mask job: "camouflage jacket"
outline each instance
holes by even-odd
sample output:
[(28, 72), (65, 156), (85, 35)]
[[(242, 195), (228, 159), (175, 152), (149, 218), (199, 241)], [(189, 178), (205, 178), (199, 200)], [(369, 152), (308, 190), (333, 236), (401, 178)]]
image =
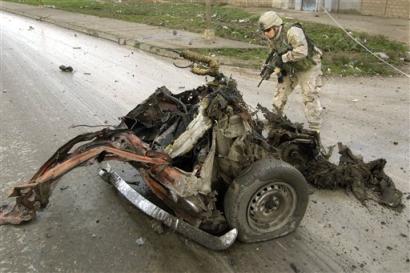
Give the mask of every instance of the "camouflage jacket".
[(283, 61), (285, 70), (292, 73), (300, 71), (305, 71), (314, 65), (317, 64), (317, 60), (320, 60), (322, 53), (313, 43), (306, 35), (301, 25), (297, 23), (292, 25), (284, 25), (282, 26), (279, 34), (275, 38), (270, 40), (270, 47), (274, 50), (281, 52), (288, 51), (282, 55), (282, 61)]

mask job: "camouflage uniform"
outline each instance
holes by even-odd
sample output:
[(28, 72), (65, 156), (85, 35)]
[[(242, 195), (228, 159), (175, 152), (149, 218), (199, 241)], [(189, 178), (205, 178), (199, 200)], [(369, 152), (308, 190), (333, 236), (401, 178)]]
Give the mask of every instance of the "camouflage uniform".
[(321, 51), (309, 41), (301, 27), (294, 25), (289, 27), (282, 25), (280, 32), (274, 39), (270, 40), (271, 47), (277, 51), (283, 51), (284, 46), (291, 50), (281, 56), (284, 64), (284, 69), (288, 72), (281, 83), (278, 83), (277, 89), (273, 99), (273, 104), (281, 113), (287, 101), (287, 99), (298, 83), (301, 87), (305, 109), (305, 114), (310, 128), (319, 132), (321, 121), (321, 111), (322, 109), (319, 98), (319, 94), (322, 83), (321, 78), (322, 74), (321, 67)]

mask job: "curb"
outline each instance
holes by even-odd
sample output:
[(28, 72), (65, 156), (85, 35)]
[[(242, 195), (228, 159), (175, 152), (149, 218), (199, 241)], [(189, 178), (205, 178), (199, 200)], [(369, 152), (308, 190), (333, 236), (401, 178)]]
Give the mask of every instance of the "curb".
[[(68, 23), (63, 23), (52, 19), (48, 17), (34, 15), (17, 10), (8, 8), (0, 5), (0, 10), (39, 21), (48, 23), (67, 29), (72, 30), (89, 35), (95, 37), (100, 38), (117, 43), (120, 45), (126, 46), (133, 49), (139, 49), (145, 52), (162, 57), (168, 58), (175, 59), (177, 58), (175, 53), (172, 49), (155, 46), (150, 44), (131, 39), (128, 40), (124, 38), (117, 35), (111, 33), (107, 33), (103, 31), (90, 28), (86, 28), (72, 24)], [(233, 58), (227, 58), (219, 57), (218, 59), (221, 65), (243, 68), (255, 68), (255, 64), (238, 60)]]
[(37, 20), (37, 21), (46, 22), (63, 28), (72, 30), (86, 34), (95, 37), (115, 42), (121, 45), (126, 45), (126, 41), (122, 38), (118, 36), (98, 30), (93, 29), (89, 28), (86, 28), (71, 24), (67, 23), (62, 23), (47, 17), (33, 15), (24, 12), (6, 8), (7, 7), (0, 6), (0, 10), (1, 10), (14, 14), (26, 17)]

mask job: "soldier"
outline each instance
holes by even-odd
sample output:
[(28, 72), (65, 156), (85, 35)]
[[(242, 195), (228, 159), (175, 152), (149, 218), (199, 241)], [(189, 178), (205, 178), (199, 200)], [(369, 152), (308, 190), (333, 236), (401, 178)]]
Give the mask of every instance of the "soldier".
[(321, 117), (320, 116), (322, 109), (319, 98), (319, 91), (322, 84), (321, 79), (322, 74), (321, 67), (321, 52), (306, 35), (301, 25), (298, 23), (288, 26), (283, 24), (282, 20), (274, 11), (268, 11), (259, 18), (259, 26), (265, 37), (269, 40), (270, 46), (278, 54), (273, 63), (267, 65), (270, 67), (269, 72), (273, 73), (276, 66), (282, 68), (282, 76), (278, 78), (278, 83), (276, 92), (273, 99), (273, 105), (279, 113), (282, 113), (288, 97), (298, 83), (302, 89), (303, 100), (305, 107), (305, 115), (310, 129), (320, 132)]

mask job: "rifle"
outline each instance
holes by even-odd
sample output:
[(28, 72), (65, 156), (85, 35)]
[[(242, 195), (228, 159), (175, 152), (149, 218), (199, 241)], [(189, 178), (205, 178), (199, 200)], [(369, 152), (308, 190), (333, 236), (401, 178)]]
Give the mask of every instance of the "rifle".
[[(283, 79), (287, 74), (286, 70), (283, 69), (283, 67), (276, 66), (277, 64), (277, 60), (279, 57), (280, 59), (283, 54), (292, 49), (291, 47), (287, 47), (283, 50), (272, 50), (265, 61), (265, 62), (262, 69), (260, 73), (261, 79), (258, 85), (256, 86), (259, 88), (262, 82), (269, 79), (271, 74), (273, 73), (277, 74), (279, 83), (283, 82)], [(276, 65), (275, 66), (272, 72), (272, 65)]]

